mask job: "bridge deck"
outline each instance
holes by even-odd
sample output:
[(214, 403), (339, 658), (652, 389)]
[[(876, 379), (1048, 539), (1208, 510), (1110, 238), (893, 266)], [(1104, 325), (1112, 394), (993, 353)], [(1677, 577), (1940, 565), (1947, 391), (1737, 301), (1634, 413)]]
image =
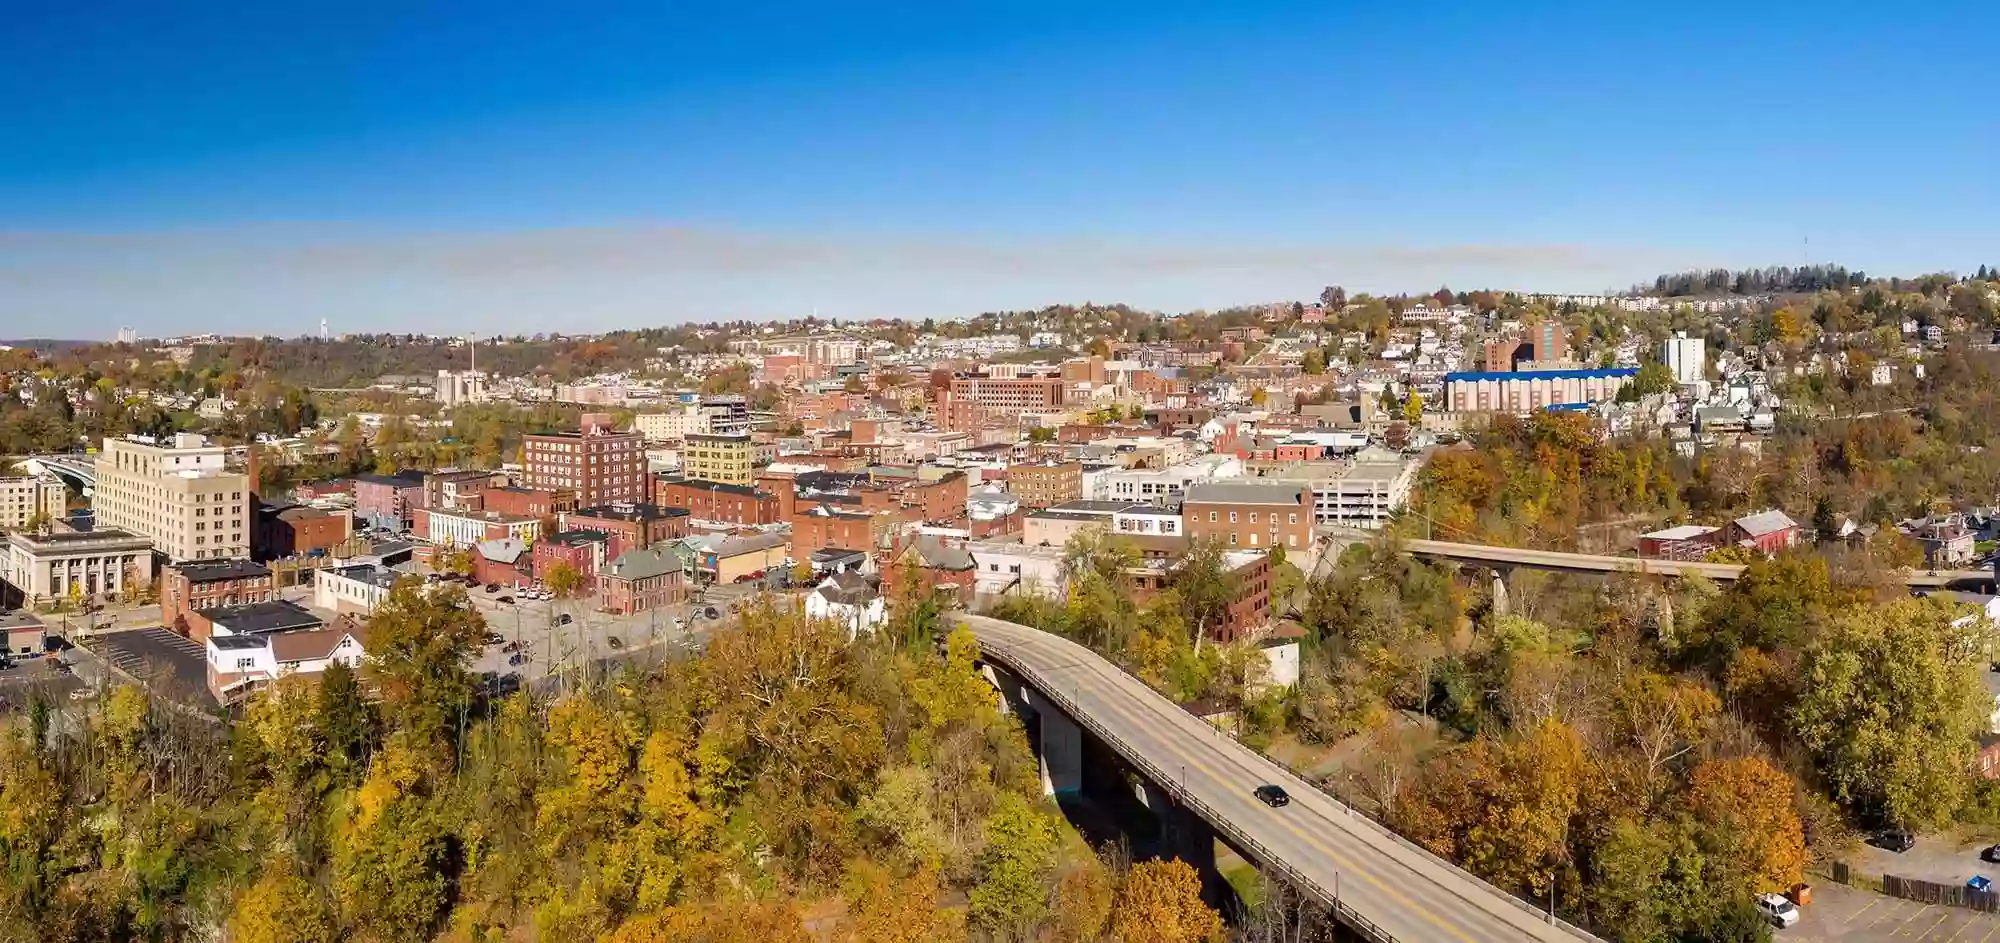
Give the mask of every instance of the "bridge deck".
[[(1197, 811), (1224, 840), (1312, 895), (1338, 907), (1352, 927), (1376, 940), (1414, 941), (1595, 940), (1567, 924), (1551, 924), (1542, 913), (1407, 842), (1188, 713), (1081, 645), (1028, 627), (980, 616), (959, 616), (975, 633), (988, 659), (1011, 670), (1065, 710), (1170, 793)], [(1290, 806), (1273, 810), (1254, 798), (1251, 790), (1263, 783), (1281, 784), (1294, 796)]]

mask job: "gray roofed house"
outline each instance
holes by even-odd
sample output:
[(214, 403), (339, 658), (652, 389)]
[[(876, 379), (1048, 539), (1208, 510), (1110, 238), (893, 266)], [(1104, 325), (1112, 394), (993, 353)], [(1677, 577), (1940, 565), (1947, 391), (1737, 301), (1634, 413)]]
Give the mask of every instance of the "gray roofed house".
[(914, 558), (919, 565), (926, 568), (956, 571), (970, 571), (977, 565), (965, 547), (949, 544), (935, 535), (920, 535), (908, 548), (905, 559)]
[(1797, 523), (1782, 511), (1773, 509), (1739, 518), (1734, 522), (1749, 537), (1757, 537), (1797, 527)]
[(665, 547), (631, 549), (613, 561), (601, 572), (599, 576), (617, 579), (636, 580), (647, 579), (684, 570), (684, 561), (680, 555)]
[(713, 551), (717, 556), (728, 557), (786, 546), (791, 538), (785, 533), (774, 531), (752, 535), (728, 537), (715, 546)]
[(481, 556), (490, 561), (502, 564), (514, 564), (529, 550), (527, 543), (518, 538), (508, 537), (481, 541), (475, 545)]

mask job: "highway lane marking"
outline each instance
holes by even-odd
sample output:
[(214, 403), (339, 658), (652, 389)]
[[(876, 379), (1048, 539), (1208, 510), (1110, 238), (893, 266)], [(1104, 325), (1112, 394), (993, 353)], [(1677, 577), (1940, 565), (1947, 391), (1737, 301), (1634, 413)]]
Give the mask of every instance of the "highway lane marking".
[[(1324, 854), (1344, 871), (1356, 875), (1388, 897), (1465, 943), (1472, 943), (1473, 938), (1468, 936), (1457, 927), (1388, 885), (1364, 869), (1357, 868), (1350, 859), (1331, 848), (1321, 840), (1303, 831), (1294, 822), (1279, 820), (1277, 824), (1296, 838)], [(1165, 745), (1170, 752), (1226, 790), (1232, 784), (1186, 750), (1173, 738), (1167, 738)], [(1125, 683), (1142, 684), (1120, 672), (1115, 678), (1098, 666), (1112, 667), (1092, 652), (1090, 661), (1078, 660), (1069, 666), (1082, 668), (1114, 684)], [(1134, 714), (1110, 697), (1103, 697), (1104, 708), (1143, 730), (1147, 719)], [(1388, 863), (1405, 870), (1415, 871), (1392, 857)], [(1047, 654), (1069, 657), (1070, 653), (1037, 648)], [(1035, 647), (1032, 641), (1026, 643), (1017, 643), (1016, 647)], [(1143, 703), (1143, 699), (1134, 696), (1133, 700)], [(1226, 758), (1228, 752), (1217, 750)], [(1256, 772), (1245, 768), (1244, 772)]]

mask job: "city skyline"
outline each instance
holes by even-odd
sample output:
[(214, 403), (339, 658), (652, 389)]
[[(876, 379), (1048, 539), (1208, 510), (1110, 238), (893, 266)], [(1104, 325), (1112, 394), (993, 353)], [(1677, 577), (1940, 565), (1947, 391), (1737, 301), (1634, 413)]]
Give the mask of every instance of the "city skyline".
[(598, 331), (692, 320), (787, 317), (947, 317), (1089, 299), (1173, 311), (1315, 295), (1320, 284), (1411, 292), (1441, 285), (1594, 292), (1693, 267), (1835, 262), (1873, 272), (1967, 271), (2000, 258), (2000, 240), (1975, 223), (2000, 207), (1981, 160), (2000, 140), (1982, 120), (1976, 25), (1992, 12), (1961, 4), (1950, 34), (1882, 16), (1811, 16), (1807, 7), (1570, 10), (1478, 4), (1433, 16), (1294, 3), (1174, 11), (1113, 2), (1078, 11), (1041, 4), (950, 11), (821, 13), (803, 8), (701, 16), (637, 9), (585, 19), (526, 7), (495, 15), (264, 12), (213, 20), (129, 9), (90, 16), (42, 10), (0, 39), (0, 95), (24, 131), (0, 161), (0, 313), (15, 336), (109, 337), (126, 324), (144, 334), (341, 331)]

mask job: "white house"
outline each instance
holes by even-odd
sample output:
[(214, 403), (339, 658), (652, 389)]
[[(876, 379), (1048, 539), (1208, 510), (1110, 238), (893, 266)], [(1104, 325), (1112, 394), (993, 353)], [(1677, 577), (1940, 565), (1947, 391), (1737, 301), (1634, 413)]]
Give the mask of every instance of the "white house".
[(887, 620), (885, 602), (869, 580), (857, 573), (843, 571), (831, 574), (805, 597), (805, 610), (808, 618), (829, 620), (846, 628), (850, 640), (862, 634), (870, 634)]
[(364, 643), (365, 630), (356, 625), (336, 628), (266, 634), (211, 635), (205, 642), (208, 686), (218, 702), (226, 704), (240, 699), (278, 678), (292, 674), (318, 674), (336, 661), (357, 668), (365, 656)]
[(370, 564), (359, 564), (316, 571), (314, 586), (314, 606), (320, 609), (346, 614), (370, 615), (387, 598), (398, 576), (394, 571)]
[(1011, 594), (1025, 594), (1059, 598), (1065, 587), (1062, 571), (1063, 547), (1035, 545), (1004, 541), (975, 541), (966, 545), (975, 562), (975, 594), (979, 596), (997, 596)]

